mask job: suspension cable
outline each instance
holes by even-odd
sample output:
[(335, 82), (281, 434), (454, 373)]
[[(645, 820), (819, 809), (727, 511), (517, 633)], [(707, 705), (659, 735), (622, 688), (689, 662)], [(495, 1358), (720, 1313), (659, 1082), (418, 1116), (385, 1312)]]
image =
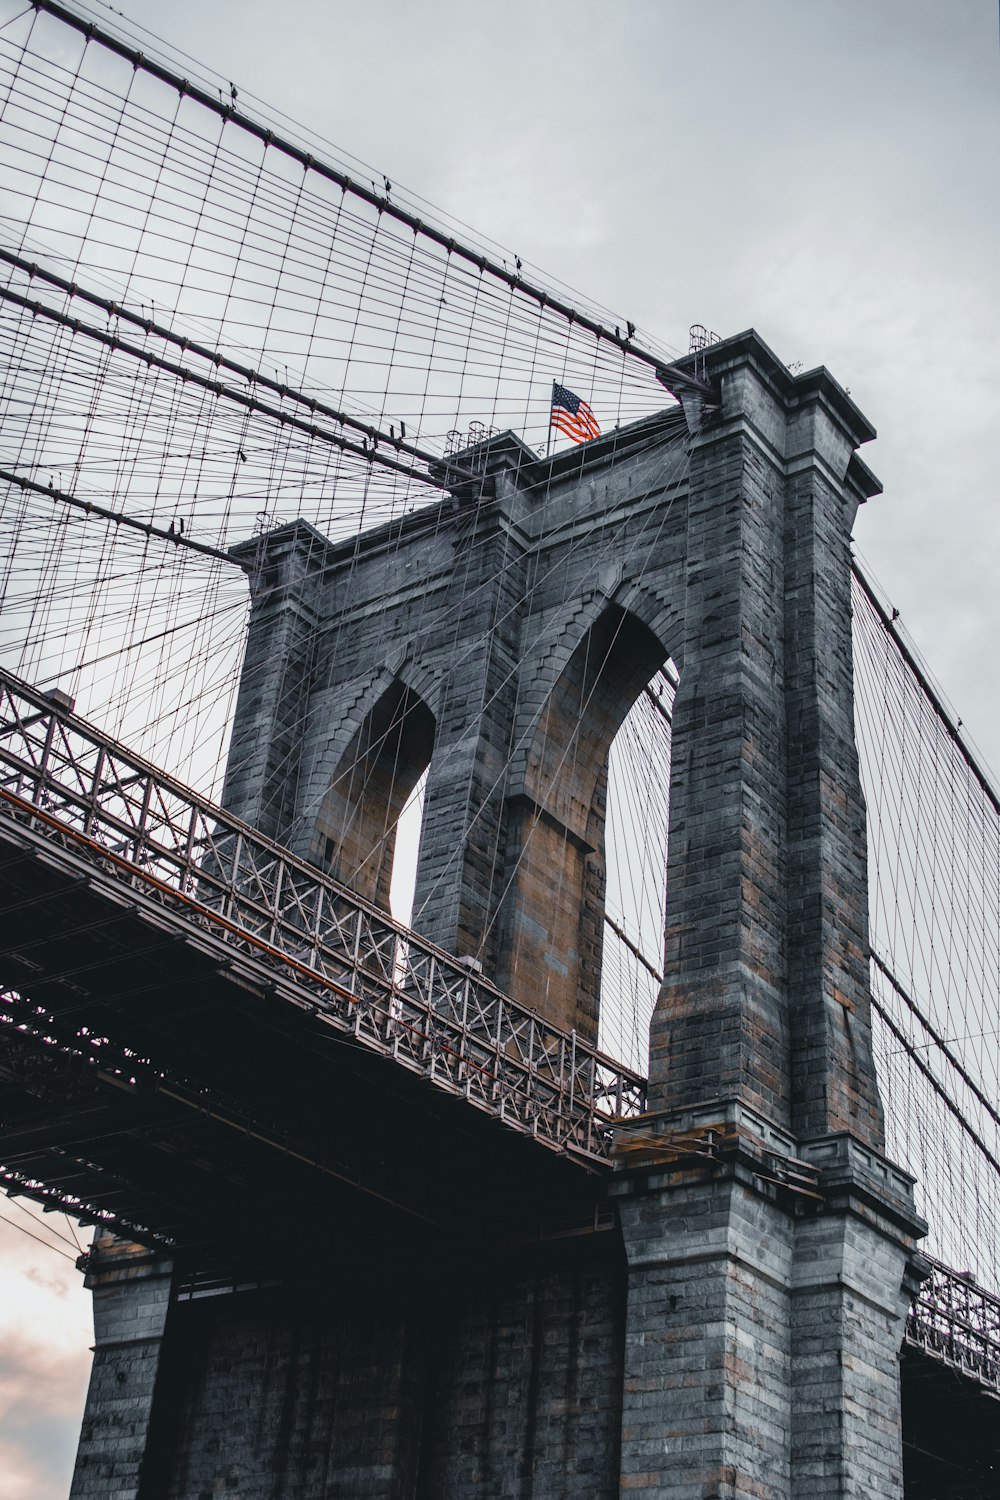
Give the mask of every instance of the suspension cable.
[(224, 122), (234, 124), (272, 150), (282, 154), (376, 209), (379, 214), (393, 219), (479, 271), (493, 277), (546, 310), (554, 312), (658, 371), (664, 368), (665, 360), (633, 344), (616, 329), (608, 329), (587, 315), (521, 278), (519, 270), (512, 273), (503, 265), (475, 251), (393, 202), (388, 192), (382, 195), (235, 109), (235, 101), (227, 104), (106, 30), (54, 0), (30, 0), (35, 9), (49, 13), (83, 35), (88, 42), (93, 40), (131, 64), (134, 69), (144, 71), (211, 111)]
[[(215, 366), (240, 377), (252, 386), (264, 387), (282, 398), (307, 406), (312, 415), (318, 413), (361, 434), (373, 449), (344, 446), (345, 450), (382, 462), (377, 450), (380, 442), (429, 466), (440, 466), (443, 460), (400, 437), (393, 435), (267, 376), (263, 371), (242, 365), (219, 352), (177, 333), (169, 327), (130, 311), (121, 304), (84, 288), (0, 247), (0, 258), (32, 279), (40, 280), (73, 298), (77, 298), (115, 318), (203, 359)], [(448, 461), (449, 479), (473, 480), (477, 477), (474, 473)], [(443, 480), (390, 464), (384, 465), (442, 488)], [(92, 336), (95, 330), (67, 318), (66, 325)], [(133, 346), (122, 344), (113, 346), (125, 352), (136, 352)], [(181, 378), (197, 381), (204, 379), (188, 371)], [(164, 364), (164, 368), (180, 374), (180, 368)], [(309, 426), (310, 435), (325, 436)], [(37, 305), (28, 301), (24, 304), (33, 311)], [(268, 411), (266, 407), (258, 406), (252, 410)], [(216, 389), (211, 382), (203, 381), (211, 389)], [(139, 356), (148, 359), (144, 350)]]

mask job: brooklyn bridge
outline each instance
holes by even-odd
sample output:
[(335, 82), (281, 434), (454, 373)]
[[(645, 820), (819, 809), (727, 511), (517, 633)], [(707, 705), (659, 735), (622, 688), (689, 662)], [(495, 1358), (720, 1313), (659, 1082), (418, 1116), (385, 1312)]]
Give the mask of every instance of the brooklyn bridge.
[[(96, 1343), (72, 1496), (553, 1497), (992, 1497), (1000, 1445), (1000, 1305), (995, 1273), (1000, 1183), (1000, 800), (883, 594), (851, 554), (856, 513), (882, 489), (859, 452), (875, 429), (829, 370), (791, 371), (754, 330), (721, 338), (698, 326), (680, 355), (425, 217), (388, 181), (363, 181), (112, 31), (51, 0), (37, 0), (0, 31), (0, 179), (4, 191), (0, 480), (5, 547), (0, 684), (0, 1175), (6, 1192), (94, 1227), (81, 1268), (93, 1293)], [(552, 443), (553, 384), (596, 416), (584, 440)]]

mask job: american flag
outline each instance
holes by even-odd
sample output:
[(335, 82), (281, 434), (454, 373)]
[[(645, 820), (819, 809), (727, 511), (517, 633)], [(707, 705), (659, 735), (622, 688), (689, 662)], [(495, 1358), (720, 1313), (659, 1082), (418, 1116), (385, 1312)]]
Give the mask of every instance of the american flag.
[(600, 428), (588, 403), (557, 383), (553, 382), (550, 424), (578, 444), (600, 436)]

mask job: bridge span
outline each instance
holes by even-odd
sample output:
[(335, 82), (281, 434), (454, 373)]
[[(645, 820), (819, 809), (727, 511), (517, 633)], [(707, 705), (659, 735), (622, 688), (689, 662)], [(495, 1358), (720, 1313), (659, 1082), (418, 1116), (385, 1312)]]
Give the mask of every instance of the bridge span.
[[(0, 997), (0, 1063), (7, 1100), (0, 1137), (0, 1175), (7, 1191), (73, 1214), (102, 1235), (85, 1264), (96, 1288), (127, 1259), (134, 1274), (177, 1263), (180, 1302), (236, 1294), (265, 1299), (320, 1247), (332, 1266), (379, 1259), (380, 1249), (420, 1224), (423, 1269), (482, 1261), (488, 1246), (534, 1247), (614, 1236), (614, 1174), (642, 1164), (691, 1174), (747, 1174), (808, 1206), (818, 1197), (816, 1165), (781, 1151), (763, 1121), (687, 1120), (666, 1136), (646, 1133), (645, 1080), (506, 998), (481, 976), (79, 719), (65, 706), (4, 673), (0, 681), (0, 899), (5, 987)], [(904, 1417), (921, 1436), (906, 1495), (935, 1495), (931, 1480), (957, 1461), (948, 1447), (983, 1447), (968, 1391), (1000, 1399), (1000, 1299), (945, 1265), (928, 1261), (905, 1321)], [(423, 1124), (419, 1154), (409, 1142), (415, 1112)]]

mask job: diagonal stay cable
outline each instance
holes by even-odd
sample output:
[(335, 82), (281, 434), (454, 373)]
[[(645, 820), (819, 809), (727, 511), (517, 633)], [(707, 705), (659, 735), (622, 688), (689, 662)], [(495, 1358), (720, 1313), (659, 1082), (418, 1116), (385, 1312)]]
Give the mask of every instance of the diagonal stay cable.
[(664, 366), (664, 359), (638, 347), (616, 330), (608, 328), (544, 290), (525, 281), (520, 274), (475, 251), (393, 202), (390, 193), (380, 194), (239, 111), (233, 102), (227, 104), (85, 17), (52, 0), (32, 0), (36, 9), (50, 14), (83, 35), (87, 41), (98, 44), (212, 112), (224, 122), (233, 124), (273, 150), (340, 187), (342, 191), (362, 200), (381, 215), (395, 220), (481, 272), (493, 277), (530, 300), (613, 345), (659, 372)]
[(956, 724), (929, 680), (927, 674), (903, 639), (892, 616), (886, 611), (869, 580), (856, 560), (852, 559), (852, 573), (863, 593), (878, 616), (885, 631), (889, 635), (904, 661), (914, 675), (924, 694), (977, 781), (994, 811), (1000, 816), (1000, 799), (987, 774), (980, 765), (960, 732), (960, 724)]
[(882, 1021), (907, 1053), (912, 1063), (925, 1077), (964, 1131), (972, 1140), (1000, 1177), (1000, 1162), (966, 1118), (926, 1062), (922, 1059), (905, 1034), (895, 1023), (886, 1009), (873, 993), (872, 1005)]
[(939, 1034), (917, 1004), (900, 983), (890, 968), (877, 952), (872, 950), (870, 955), (873, 962), (897, 994), (930, 1037), (996, 1126), (1000, 1129), (1000, 1112), (982, 1091), (949, 1046), (945, 1039)]
[[(232, 401), (248, 410), (268, 416), (284, 427), (303, 432), (311, 438), (327, 443), (370, 464), (375, 464), (438, 489), (444, 487), (445, 481), (409, 464), (405, 464), (379, 452), (378, 439), (382, 438), (387, 446), (397, 446), (390, 436), (355, 422), (367, 436), (370, 430), (376, 434), (371, 447), (354, 442), (323, 427), (253, 397), (219, 380), (215, 380), (90, 325), (4, 287), (0, 287), (0, 299), (22, 308), (39, 317), (80, 334), (116, 352), (123, 353), (147, 366), (163, 370), (179, 379)], [(421, 462), (451, 469), (449, 462), (431, 455), (421, 455)], [(251, 384), (256, 383), (254, 372), (235, 366), (240, 375)], [(222, 356), (209, 355), (213, 364), (222, 364)], [(347, 425), (348, 419), (337, 412), (334, 419)], [(286, 396), (292, 394), (285, 388), (275, 384), (275, 389)], [(155, 333), (156, 329), (150, 325), (149, 332)], [(468, 473), (467, 478), (479, 477)]]
[[(380, 442), (430, 467), (441, 465), (442, 459), (399, 436), (395, 436), (274, 379), (259, 371), (232, 360), (213, 349), (177, 333), (168, 326), (130, 311), (120, 303), (91, 291), (0, 247), (0, 259), (32, 279), (39, 280), (73, 298), (77, 298), (115, 318), (180, 349), (198, 356), (216, 367), (238, 376), (252, 385), (269, 390), (281, 398), (306, 406), (312, 416), (318, 414), (356, 432), (373, 445), (373, 449), (346, 448), (378, 463), (384, 463), (377, 450)], [(467, 479), (475, 478), (472, 472), (448, 462), (451, 476)], [(413, 476), (442, 488), (443, 481), (418, 473)], [(407, 468), (389, 464), (403, 473), (412, 473)], [(92, 332), (84, 325), (80, 325), (80, 332)], [(322, 437), (309, 426), (310, 435)], [(199, 379), (192, 371), (187, 378)], [(179, 369), (167, 365), (173, 374)], [(75, 320), (67, 320), (70, 326), (75, 326)]]

